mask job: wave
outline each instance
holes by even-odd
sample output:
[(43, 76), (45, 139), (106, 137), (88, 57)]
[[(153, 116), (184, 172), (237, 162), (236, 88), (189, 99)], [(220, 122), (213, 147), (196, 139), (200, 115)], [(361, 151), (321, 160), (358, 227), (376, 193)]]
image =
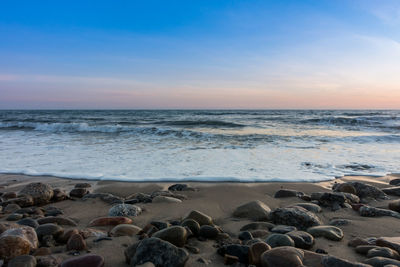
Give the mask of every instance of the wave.
[(173, 121), (162, 121), (154, 122), (154, 124), (170, 126), (174, 126), (195, 127), (205, 127), (203, 126), (214, 128), (240, 128), (245, 127), (245, 125), (236, 123), (223, 121), (215, 120), (177, 120)]

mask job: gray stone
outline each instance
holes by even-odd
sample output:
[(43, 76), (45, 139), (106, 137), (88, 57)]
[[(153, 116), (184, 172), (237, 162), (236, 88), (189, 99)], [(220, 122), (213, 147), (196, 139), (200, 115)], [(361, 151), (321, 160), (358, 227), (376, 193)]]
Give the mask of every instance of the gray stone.
[(54, 237), (55, 238), (56, 238), (62, 235), (64, 231), (63, 228), (57, 225), (52, 223), (47, 223), (49, 224), (43, 224), (36, 228), (36, 233), (40, 241), (44, 236), (48, 236), (49, 235)]
[(332, 256), (325, 256), (322, 258), (322, 262), (321, 262), (323, 267), (371, 267), (368, 265), (364, 264), (356, 262), (357, 263), (352, 262), (342, 259)]
[(388, 197), (387, 196), (383, 191), (376, 187), (362, 182), (349, 182), (345, 183), (348, 184), (352, 186), (356, 189), (357, 195), (358, 196), (361, 198), (366, 198), (371, 197), (369, 198), (385, 199)]
[(286, 246), (295, 246), (295, 244), (292, 238), (289, 236), (285, 234), (281, 234), (275, 233), (270, 235), (269, 235), (265, 241), (267, 244), (273, 248), (275, 247)]
[(340, 228), (333, 226), (328, 226), (325, 225), (321, 226), (317, 226), (308, 228), (307, 231), (309, 233), (314, 237), (324, 237), (331, 240), (335, 241), (339, 241), (344, 238), (342, 237), (344, 236), (343, 232)]
[(303, 267), (304, 252), (300, 250), (293, 247), (279, 247), (268, 250), (261, 255), (261, 266), (276, 267)]
[(196, 221), (192, 219), (187, 219), (182, 222), (181, 226), (186, 227), (188, 227), (192, 233), (196, 236), (199, 235), (200, 229), (200, 224)]
[(18, 256), (9, 261), (8, 265), (6, 266), (11, 267), (36, 267), (37, 263), (36, 258), (30, 255), (22, 255)]
[(143, 210), (139, 207), (134, 205), (128, 204), (118, 204), (109, 209), (108, 216), (115, 217), (122, 216), (135, 217), (139, 215), (142, 211)]
[(298, 206), (304, 208), (309, 211), (315, 213), (320, 213), (322, 210), (320, 206), (312, 203), (297, 203), (290, 206), (294, 207), (292, 206)]
[(400, 261), (393, 259), (381, 257), (374, 257), (369, 259), (368, 259), (363, 262), (370, 265), (371, 265), (374, 267), (384, 267), (387, 265), (389, 265), (400, 266)]
[(294, 226), (300, 229), (306, 229), (313, 226), (317, 226), (322, 224), (319, 218), (313, 213), (301, 207), (295, 207), (283, 208), (279, 208), (275, 210), (270, 213), (270, 217), (271, 221), (277, 224), (281, 224)]
[(184, 227), (180, 226), (171, 226), (171, 227), (161, 230), (153, 234), (152, 236), (169, 242), (174, 245), (179, 247), (183, 247), (185, 245), (188, 235), (187, 231)]
[(280, 189), (274, 194), (274, 198), (282, 198), (293, 197), (297, 197), (304, 194), (301, 192), (299, 192), (295, 190), (287, 189)]
[(295, 247), (303, 249), (309, 249), (313, 246), (314, 242), (314, 239), (312, 235), (306, 232), (302, 231), (291, 231), (293, 232), (286, 233), (294, 242), (295, 243)]
[(383, 192), (389, 195), (400, 196), (400, 186), (395, 186), (397, 187), (391, 187), (382, 189)]
[(256, 200), (257, 201), (252, 201), (244, 204), (238, 207), (234, 210), (233, 215), (235, 217), (241, 218), (245, 218), (256, 221), (263, 220), (267, 220), (271, 211), (271, 210), (267, 205), (260, 201)]
[(376, 247), (378, 248), (373, 248), (368, 251), (367, 253), (367, 257), (370, 258), (377, 257), (381, 257), (390, 258), (398, 260), (400, 259), (400, 257), (399, 253), (392, 249), (385, 247)]
[(47, 184), (38, 182), (39, 183), (31, 183), (25, 186), (20, 192), (20, 194), (28, 195), (32, 197), (34, 204), (39, 205), (45, 204), (49, 203), (53, 196), (53, 190), (51, 186)]
[(373, 206), (362, 206), (361, 208), (360, 206), (359, 213), (360, 215), (366, 217), (374, 217), (389, 216), (397, 218), (400, 218), (400, 213), (390, 210), (372, 207)]
[(274, 227), (276, 225), (268, 222), (253, 222), (248, 224), (247, 224), (241, 227), (240, 230), (240, 231), (263, 230), (268, 230), (268, 231)]
[(199, 235), (202, 237), (209, 239), (215, 239), (218, 235), (220, 233), (218, 229), (214, 226), (208, 225), (204, 225), (200, 227)]
[(225, 256), (225, 254), (226, 254), (238, 257), (239, 262), (246, 264), (248, 264), (249, 258), (249, 246), (236, 244), (229, 244), (231, 245), (226, 245), (222, 247), (217, 250), (218, 254)]
[(17, 222), (17, 224), (22, 225), (29, 226), (35, 229), (39, 226), (38, 222), (36, 220), (29, 218), (25, 218), (20, 220)]
[(212, 219), (211, 217), (201, 212), (196, 210), (192, 210), (183, 220), (192, 219), (198, 222), (200, 226), (205, 225), (211, 225), (213, 224)]

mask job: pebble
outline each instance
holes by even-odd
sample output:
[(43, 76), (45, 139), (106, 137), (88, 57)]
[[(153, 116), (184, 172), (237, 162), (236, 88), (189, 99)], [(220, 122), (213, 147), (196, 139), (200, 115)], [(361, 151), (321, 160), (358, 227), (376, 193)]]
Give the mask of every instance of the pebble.
[(31, 196), (35, 205), (40, 205), (49, 203), (53, 196), (53, 190), (51, 186), (47, 184), (38, 182), (39, 183), (31, 183), (25, 186), (20, 192), (20, 194), (23, 194)]
[(79, 234), (73, 234), (69, 239), (66, 246), (67, 251), (73, 250), (78, 251), (87, 250), (87, 246), (85, 241), (81, 235)]
[(247, 231), (243, 231), (239, 233), (238, 238), (243, 241), (249, 240), (253, 239), (253, 234), (252, 236), (251, 232)]
[(400, 261), (393, 259), (382, 257), (372, 257), (374, 258), (370, 258), (364, 261), (364, 263), (371, 265), (375, 267), (383, 267), (389, 265), (400, 266)]
[(338, 241), (342, 240), (344, 235), (342, 230), (339, 228), (334, 226), (322, 225), (324, 226), (319, 226), (311, 227), (306, 231), (309, 233), (314, 237), (324, 237), (330, 240), (337, 241)]
[(41, 218), (36, 221), (40, 224), (39, 225), (50, 223), (54, 223), (54, 224), (72, 226), (77, 226), (77, 223), (73, 220), (69, 218), (65, 217), (60, 217), (48, 216), (50, 217)]
[(200, 227), (199, 234), (202, 237), (209, 239), (214, 239), (218, 236), (219, 232), (219, 230), (214, 226), (208, 225), (204, 225)]
[(303, 267), (304, 252), (300, 250), (293, 247), (289, 247), (279, 247), (268, 250), (261, 255), (261, 265), (271, 267)]
[[(195, 236), (199, 235), (200, 229), (200, 224), (196, 221), (192, 219), (187, 219), (183, 221), (181, 225), (184, 227), (188, 227)], [(205, 225), (207, 225), (206, 223)]]
[(303, 195), (304, 194), (295, 190), (287, 189), (280, 189), (274, 194), (274, 198), (282, 198), (293, 197), (297, 197), (301, 195)]
[(95, 226), (106, 226), (124, 224), (132, 224), (132, 219), (125, 217), (117, 216), (119, 217), (102, 217), (94, 219), (90, 222), (88, 226), (90, 227)]
[(240, 231), (255, 230), (268, 230), (268, 231), (274, 227), (276, 225), (268, 222), (253, 222), (248, 224), (247, 224), (241, 227), (240, 230)]
[(296, 231), (298, 229), (294, 226), (280, 225), (278, 225), (274, 227), (269, 231), (276, 233), (284, 234), (292, 231)]
[(165, 196), (157, 196), (152, 199), (153, 204), (154, 203), (182, 203), (182, 200), (181, 200), (177, 198)]
[(16, 221), (22, 219), (24, 217), (23, 214), (13, 213), (14, 214), (10, 214), (6, 219), (8, 221)]
[(250, 245), (249, 247), (249, 251), (248, 255), (249, 259), (249, 264), (254, 264), (252, 265), (260, 266), (261, 264), (260, 259), (262, 254), (266, 251), (271, 249), (271, 247), (267, 244), (266, 243), (261, 241)]
[(310, 234), (306, 232), (302, 231), (291, 231), (293, 232), (285, 233), (294, 241), (295, 247), (303, 249), (309, 249), (313, 246), (314, 242), (314, 237)]
[(213, 225), (213, 222), (211, 217), (201, 212), (196, 210), (192, 210), (183, 220), (192, 219), (198, 222), (200, 226), (205, 225)]
[(188, 235), (187, 231), (184, 227), (180, 226), (171, 226), (171, 227), (161, 230), (153, 234), (152, 237), (156, 237), (169, 242), (174, 245), (179, 247), (183, 247), (185, 245)]
[(265, 241), (267, 244), (273, 248), (283, 246), (295, 246), (295, 244), (292, 238), (285, 234), (281, 234), (275, 233), (270, 235), (269, 235)]
[(381, 257), (390, 258), (398, 260), (400, 259), (400, 257), (399, 253), (392, 249), (385, 247), (377, 247), (370, 249), (367, 253), (367, 257), (370, 258), (377, 257)]
[(110, 235), (113, 236), (133, 236), (138, 234), (142, 229), (139, 227), (134, 225), (128, 224), (120, 224), (116, 226), (110, 231)]
[(320, 206), (316, 204), (312, 203), (297, 203), (290, 206), (298, 206), (303, 208), (311, 212), (316, 213), (320, 213), (322, 210)]
[(55, 238), (56, 238), (62, 235), (64, 231), (63, 228), (57, 225), (52, 223), (47, 223), (49, 224), (43, 224), (36, 228), (36, 233), (40, 241), (44, 236), (48, 236), (49, 235), (54, 237)]
[(72, 189), (69, 193), (69, 195), (70, 197), (81, 198), (87, 194), (89, 194), (89, 190), (85, 188), (76, 188)]
[(128, 204), (118, 204), (109, 209), (108, 216), (112, 217), (121, 216), (135, 217), (139, 215), (142, 211), (143, 210), (139, 207), (134, 205)]
[(249, 258), (248, 259), (249, 251), (249, 246), (236, 244), (229, 244), (231, 245), (226, 245), (222, 247), (220, 247), (217, 251), (219, 255), (225, 256), (225, 254), (226, 254), (238, 257), (239, 261), (242, 263), (248, 264)]

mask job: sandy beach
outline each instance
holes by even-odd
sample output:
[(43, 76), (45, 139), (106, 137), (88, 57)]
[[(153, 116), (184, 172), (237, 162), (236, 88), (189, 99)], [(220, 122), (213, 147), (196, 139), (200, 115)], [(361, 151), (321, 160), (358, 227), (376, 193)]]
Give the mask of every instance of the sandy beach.
[[(138, 202), (133, 205), (141, 208), (142, 212), (136, 216), (131, 216), (132, 224), (143, 229), (152, 221), (178, 223), (193, 210), (199, 211), (211, 217), (214, 224), (230, 237), (237, 239), (241, 227), (254, 221), (246, 216), (233, 216), (236, 208), (241, 205), (256, 200), (263, 202), (273, 211), (277, 209), (292, 206), (297, 203), (310, 203), (306, 197), (295, 196), (278, 198), (274, 197), (275, 193), (282, 189), (289, 189), (304, 193), (307, 197), (317, 192), (332, 192), (332, 186), (336, 183), (342, 183), (358, 181), (380, 188), (389, 188), (389, 181), (400, 178), (399, 174), (382, 177), (349, 176), (331, 181), (317, 183), (186, 183), (190, 190), (178, 191), (167, 191), (173, 183), (139, 183), (125, 182), (76, 180), (42, 176), (38, 177), (12, 174), (1, 174), (0, 179), (1, 191), (3, 195), (3, 212), (1, 216), (1, 224), (15, 223), (8, 218), (12, 212), (7, 211), (7, 201), (4, 197), (6, 192), (18, 192), (31, 183), (44, 183), (68, 193), (79, 183), (90, 183), (88, 190), (90, 194), (109, 193), (123, 201), (131, 198), (139, 193), (151, 195), (159, 191), (169, 192), (170, 196), (176, 193), (181, 200), (174, 202), (163, 199), (149, 203)], [(84, 250), (72, 253), (66, 249), (66, 245), (57, 241), (48, 252), (59, 259), (59, 261), (88, 254), (95, 254), (104, 257), (106, 266), (129, 266), (125, 261), (124, 251), (129, 245), (139, 242), (142, 237), (138, 234), (127, 236), (110, 236), (110, 232), (114, 226), (98, 226), (88, 227), (89, 223), (94, 219), (107, 216), (111, 207), (117, 204), (108, 203), (99, 197), (89, 198), (69, 197), (65, 200), (59, 201), (51, 201), (47, 204), (38, 205), (42, 211), (54, 206), (62, 213), (56, 216), (66, 217), (76, 222), (76, 226), (62, 225), (64, 233), (73, 228), (83, 231), (88, 228), (99, 230), (99, 233), (88, 235), (85, 240), (86, 246)], [(343, 231), (344, 237), (339, 241), (335, 241), (322, 237), (316, 237), (310, 251), (320, 250), (327, 254), (354, 262), (362, 262), (367, 259), (365, 255), (357, 253), (353, 247), (348, 246), (349, 241), (355, 238), (384, 237), (393, 237), (400, 236), (400, 219), (388, 216), (370, 217), (360, 216), (359, 212), (350, 206), (340, 208), (334, 211), (328, 207), (322, 207), (322, 211), (315, 214), (324, 225), (328, 225), (334, 219), (345, 219), (348, 224), (337, 226)], [(217, 241), (212, 239), (205, 239), (193, 236), (188, 238), (185, 245), (197, 248), (193, 251), (184, 247), (189, 256), (185, 266), (224, 266), (224, 257), (217, 253)], [(387, 209), (389, 203), (399, 197), (389, 195), (388, 199), (365, 198), (363, 201), (369, 206)], [(23, 214), (23, 217), (42, 218), (44, 214), (36, 215)], [(102, 233), (106, 237), (102, 241), (97, 240)]]

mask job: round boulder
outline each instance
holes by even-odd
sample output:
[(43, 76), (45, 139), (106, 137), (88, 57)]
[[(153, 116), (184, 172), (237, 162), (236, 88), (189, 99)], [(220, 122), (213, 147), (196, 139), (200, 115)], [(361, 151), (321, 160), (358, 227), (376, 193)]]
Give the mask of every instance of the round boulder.
[(33, 201), (35, 205), (40, 205), (49, 203), (53, 196), (53, 190), (51, 186), (47, 184), (38, 182), (39, 183), (31, 183), (25, 186), (20, 192), (20, 194), (29, 195), (33, 198)]

